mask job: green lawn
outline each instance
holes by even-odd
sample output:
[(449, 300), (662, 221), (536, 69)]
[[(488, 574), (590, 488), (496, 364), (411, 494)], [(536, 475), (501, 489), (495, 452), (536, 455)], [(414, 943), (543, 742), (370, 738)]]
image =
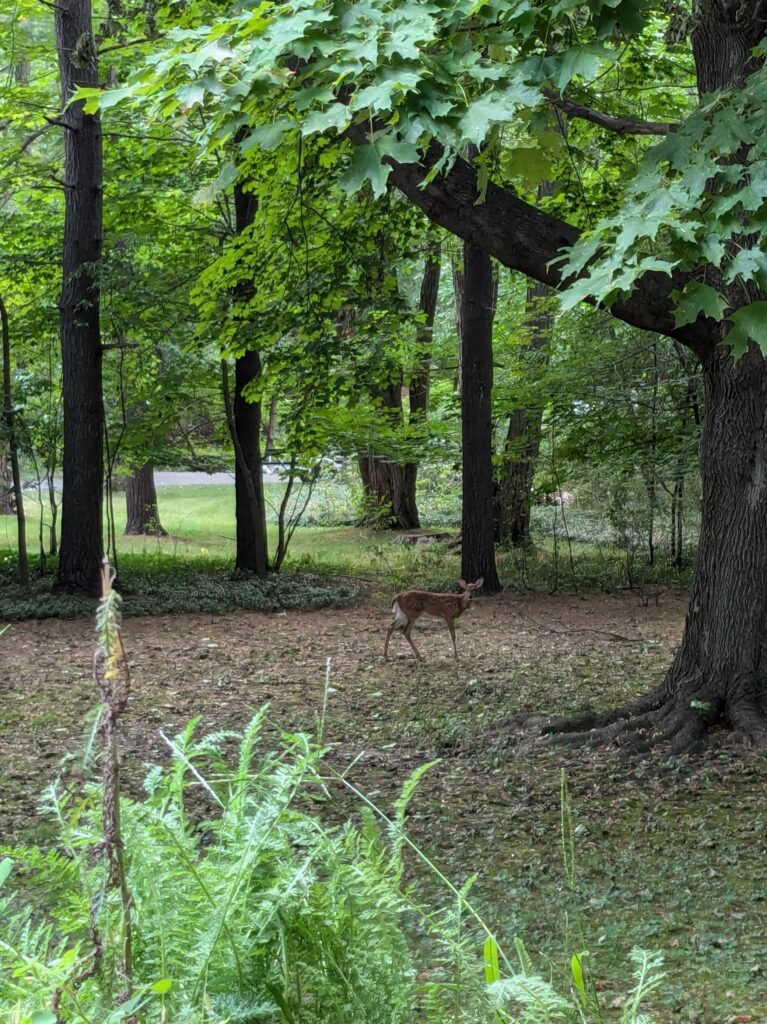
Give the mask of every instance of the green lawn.
[[(396, 533), (363, 529), (350, 525), (354, 520), (356, 508), (351, 485), (334, 481), (322, 481), (315, 489), (301, 525), (294, 534), (284, 568), (291, 571), (354, 576), (387, 588), (406, 586), (451, 587), (460, 576), (460, 559), (443, 545), (403, 545)], [(503, 584), (516, 590), (605, 589), (631, 587), (640, 591), (650, 584), (686, 585), (690, 566), (679, 572), (661, 560), (650, 568), (638, 549), (629, 557), (612, 543), (596, 512), (569, 513), (572, 533), (551, 535), (551, 509), (534, 509), (535, 550), (518, 552), (498, 550), (497, 559)], [(235, 552), (234, 486), (227, 484), (158, 487), (160, 518), (168, 537), (124, 537), (125, 499), (121, 493), (113, 497), (120, 568), (179, 570), (193, 563), (196, 570), (227, 568), (233, 564)], [(274, 553), (277, 541), (276, 517), (284, 485), (277, 483), (265, 485), (270, 552)], [(16, 548), (16, 523), (13, 516), (0, 516), (0, 561), (5, 554), (6, 567)], [(26, 503), (28, 550), (33, 557), (39, 549), (40, 506), (28, 496)], [(426, 528), (446, 521), (446, 505), (424, 493), (421, 512)], [(436, 527), (440, 532), (457, 533), (457, 525)]]

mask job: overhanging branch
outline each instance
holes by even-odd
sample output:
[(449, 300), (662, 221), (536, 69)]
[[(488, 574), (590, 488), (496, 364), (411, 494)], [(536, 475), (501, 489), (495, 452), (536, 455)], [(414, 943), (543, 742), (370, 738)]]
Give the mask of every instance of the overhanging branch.
[[(431, 220), (453, 234), (482, 248), (504, 265), (559, 290), (564, 288), (561, 269), (550, 264), (578, 239), (580, 230), (520, 199), (509, 190), (490, 183), (483, 202), (479, 202), (476, 171), (464, 160), (457, 158), (449, 172), (426, 182), (428, 170), (442, 158), (443, 150), (437, 143), (432, 143), (422, 163), (405, 164), (386, 158), (392, 169), (390, 181)], [(611, 315), (635, 327), (663, 334), (681, 342), (697, 353), (720, 339), (714, 321), (700, 319), (696, 324), (676, 327), (671, 292), (682, 289), (691, 277), (679, 271), (670, 276), (657, 272), (647, 272), (639, 279), (629, 297), (615, 302), (610, 307)], [(358, 125), (347, 128), (347, 134), (356, 145), (369, 142), (365, 126)]]
[(624, 135), (666, 135), (676, 130), (678, 126), (673, 123), (644, 121), (607, 114), (571, 100), (551, 90), (545, 89), (541, 92), (551, 104), (569, 116), (585, 120), (614, 133)]

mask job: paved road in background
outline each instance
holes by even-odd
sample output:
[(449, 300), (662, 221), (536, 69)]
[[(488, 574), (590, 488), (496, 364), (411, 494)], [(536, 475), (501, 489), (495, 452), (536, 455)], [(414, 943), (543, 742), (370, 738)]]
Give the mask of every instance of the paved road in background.
[[(167, 471), (156, 471), (154, 475), (156, 486), (179, 486), (225, 484), (234, 485), (234, 473), (175, 472)], [(280, 477), (276, 467), (270, 466), (264, 466), (264, 479), (268, 482), (278, 482)], [(27, 481), (24, 488), (32, 490), (36, 488), (36, 483)], [(61, 490), (62, 482), (58, 477), (55, 481), (56, 490)]]

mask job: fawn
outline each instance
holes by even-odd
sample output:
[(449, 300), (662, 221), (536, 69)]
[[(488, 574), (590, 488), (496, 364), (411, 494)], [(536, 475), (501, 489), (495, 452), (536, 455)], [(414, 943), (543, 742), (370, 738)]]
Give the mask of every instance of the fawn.
[(401, 592), (394, 597), (391, 603), (394, 619), (387, 631), (384, 653), (384, 659), (388, 658), (388, 647), (391, 636), (395, 629), (400, 629), (413, 650), (417, 658), (421, 656), (410, 635), (415, 622), (423, 613), (445, 619), (453, 642), (455, 659), (458, 659), (455, 634), (454, 622), (470, 605), (473, 592), (481, 588), (484, 577), (480, 577), (475, 583), (467, 584), (462, 578), (458, 585), (462, 590), (462, 594), (441, 594), (425, 591), (409, 590)]

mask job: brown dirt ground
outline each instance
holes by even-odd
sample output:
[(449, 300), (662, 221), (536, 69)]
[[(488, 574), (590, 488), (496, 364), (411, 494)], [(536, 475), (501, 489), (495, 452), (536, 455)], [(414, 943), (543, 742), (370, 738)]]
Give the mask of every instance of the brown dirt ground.
[[(685, 607), (684, 595), (666, 595), (658, 606), (642, 607), (635, 597), (503, 596), (478, 600), (457, 624), (460, 662), (454, 662), (448, 633), (443, 622), (424, 617), (415, 627), (414, 638), (425, 659), (419, 665), (401, 635), (392, 636), (389, 664), (381, 660), (388, 608), (370, 600), (353, 609), (273, 614), (239, 613), (130, 618), (122, 626), (133, 679), (128, 709), (122, 720), (124, 758), (131, 777), (141, 767), (166, 760), (169, 752), (158, 731), (173, 735), (193, 716), (201, 716), (200, 732), (241, 727), (267, 701), (275, 728), (314, 730), (322, 706), (327, 660), (331, 661), (326, 739), (339, 745), (334, 758), (341, 763), (365, 752), (360, 762), (391, 773), (395, 791), (411, 769), (436, 752), (413, 736), (413, 722), (434, 724), (481, 700), (493, 709), (486, 722), (523, 711), (558, 711), (605, 703), (615, 694), (615, 679), (601, 679), (589, 670), (607, 657), (632, 691), (667, 664), (680, 633)], [(56, 775), (62, 756), (79, 748), (88, 734), (86, 719), (97, 701), (91, 671), (94, 637), (89, 620), (48, 620), (14, 623), (3, 640), (1, 668), (3, 743), (0, 752), (0, 834), (13, 837), (29, 830), (39, 787)], [(614, 639), (607, 632), (634, 639), (636, 644)], [(638, 686), (634, 670), (642, 670)]]
[[(767, 880), (764, 799), (767, 763), (760, 755), (713, 755), (702, 763), (618, 762), (612, 755), (556, 750), (518, 752), (494, 725), (520, 712), (561, 712), (616, 704), (658, 681), (681, 636), (687, 596), (670, 591), (645, 607), (635, 595), (503, 596), (478, 600), (457, 626), (461, 660), (456, 666), (444, 622), (420, 620), (413, 634), (425, 660), (418, 664), (401, 636), (394, 635), (388, 664), (381, 659), (389, 608), (371, 599), (352, 609), (274, 614), (244, 613), (127, 619), (122, 630), (132, 669), (132, 693), (122, 723), (122, 748), (129, 788), (137, 793), (148, 765), (169, 760), (160, 730), (171, 736), (198, 714), (202, 731), (241, 727), (268, 700), (272, 730), (315, 730), (321, 710), (328, 658), (331, 685), (324, 739), (333, 745), (329, 761), (340, 770), (358, 757), (349, 778), (385, 810), (411, 772), (427, 760), (443, 758), (423, 779), (409, 811), (410, 833), (458, 884), (477, 870), (476, 900), (492, 925), (508, 938), (521, 932), (532, 949), (562, 952), (562, 904), (566, 897), (560, 849), (560, 770), (566, 768), (575, 812), (579, 875), (592, 942), (663, 949), (690, 977), (672, 975), (667, 1019), (721, 1024), (726, 1016), (709, 1010), (709, 983), (735, 1001), (733, 1012), (748, 1013), (767, 1007), (767, 990), (752, 965), (766, 953), (767, 915), (753, 888)], [(63, 756), (82, 747), (96, 696), (91, 676), (93, 629), (91, 622), (49, 620), (14, 624), (0, 641), (0, 835), (7, 841), (47, 834), (35, 808), (38, 792), (58, 773)], [(700, 1007), (699, 1016), (679, 1016), (689, 1006)], [(617, 986), (625, 985), (625, 971), (616, 965)], [(722, 978), (730, 971), (735, 979), (731, 993)]]

